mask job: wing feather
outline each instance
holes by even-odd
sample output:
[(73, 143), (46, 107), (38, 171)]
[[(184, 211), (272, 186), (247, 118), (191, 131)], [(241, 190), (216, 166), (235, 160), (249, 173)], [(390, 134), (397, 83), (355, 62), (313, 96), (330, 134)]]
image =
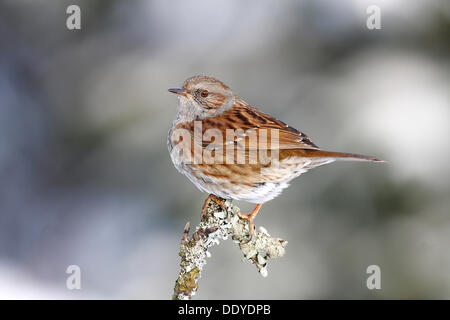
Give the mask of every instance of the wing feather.
[[(230, 109), (215, 117), (203, 119), (203, 131), (209, 128), (213, 128), (219, 131), (223, 137), (223, 141), (203, 142), (204, 147), (208, 146), (209, 149), (218, 147), (222, 147), (226, 144), (244, 144), (244, 149), (252, 149), (257, 147), (260, 149), (308, 149), (317, 150), (320, 148), (313, 143), (309, 137), (305, 134), (277, 119), (251, 106), (240, 100)], [(249, 141), (253, 135), (260, 138), (266, 136), (267, 143), (261, 145), (261, 143), (255, 144), (255, 140)], [(274, 134), (278, 134), (278, 138), (274, 137), (277, 144), (271, 144), (271, 139)], [(227, 129), (233, 129), (234, 136), (227, 136)]]

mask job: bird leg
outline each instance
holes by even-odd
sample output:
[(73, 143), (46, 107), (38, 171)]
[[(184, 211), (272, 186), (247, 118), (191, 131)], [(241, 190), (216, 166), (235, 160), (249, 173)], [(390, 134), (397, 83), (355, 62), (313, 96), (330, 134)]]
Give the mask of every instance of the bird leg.
[(249, 214), (247, 215), (239, 212), (238, 214), (239, 218), (243, 219), (248, 220), (249, 224), (249, 234), (250, 238), (249, 241), (250, 241), (254, 232), (254, 225), (253, 221), (256, 216), (258, 213), (262, 205), (263, 204), (257, 204), (253, 211)]
[(212, 200), (219, 205), (222, 209), (226, 211), (227, 210), (226, 208), (224, 199), (221, 198), (213, 194), (209, 194), (209, 195), (206, 199), (202, 207), (201, 218), (202, 221), (206, 215), (206, 212), (209, 204)]

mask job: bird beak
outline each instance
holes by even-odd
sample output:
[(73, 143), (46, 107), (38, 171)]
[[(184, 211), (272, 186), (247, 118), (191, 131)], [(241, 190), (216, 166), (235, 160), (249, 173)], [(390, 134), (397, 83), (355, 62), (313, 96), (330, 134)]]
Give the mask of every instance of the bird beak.
[(170, 92), (178, 95), (184, 96), (187, 96), (187, 92), (186, 89), (182, 88), (171, 88), (167, 90)]

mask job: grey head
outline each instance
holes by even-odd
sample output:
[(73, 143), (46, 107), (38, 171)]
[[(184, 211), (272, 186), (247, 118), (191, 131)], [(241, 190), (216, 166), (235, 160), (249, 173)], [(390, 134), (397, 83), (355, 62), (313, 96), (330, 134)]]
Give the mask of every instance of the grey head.
[(169, 89), (169, 91), (178, 95), (179, 101), (176, 121), (192, 121), (198, 119), (203, 119), (207, 117), (213, 117), (220, 114), (226, 110), (232, 107), (236, 99), (235, 95), (229, 87), (222, 82), (212, 77), (204, 76), (193, 76), (186, 80), (181, 88), (175, 88)]

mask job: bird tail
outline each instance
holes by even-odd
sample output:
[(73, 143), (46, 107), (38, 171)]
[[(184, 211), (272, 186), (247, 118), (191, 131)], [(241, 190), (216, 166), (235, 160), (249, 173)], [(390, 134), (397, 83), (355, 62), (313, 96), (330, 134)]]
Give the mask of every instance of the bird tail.
[(312, 149), (304, 149), (302, 150), (304, 153), (304, 157), (313, 158), (327, 158), (335, 160), (339, 160), (362, 161), (381, 162), (385, 162), (385, 161), (374, 157), (356, 154), (348, 153), (336, 152), (320, 150)]

